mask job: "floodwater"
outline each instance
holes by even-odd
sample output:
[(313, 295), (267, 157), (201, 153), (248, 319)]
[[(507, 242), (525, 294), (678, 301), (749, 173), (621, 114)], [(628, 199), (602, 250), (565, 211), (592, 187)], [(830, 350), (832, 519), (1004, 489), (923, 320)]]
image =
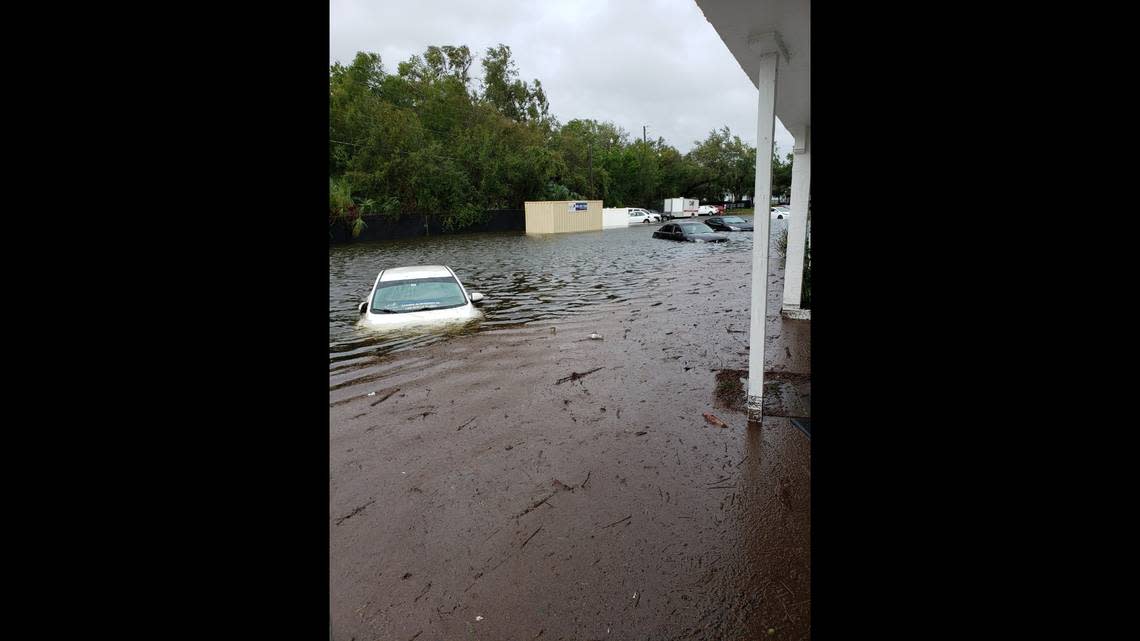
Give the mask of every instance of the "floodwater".
[(490, 330), (545, 320), (567, 318), (648, 297), (655, 288), (673, 279), (675, 266), (690, 259), (720, 262), (722, 254), (735, 254), (747, 259), (752, 247), (752, 233), (730, 234), (728, 243), (701, 244), (659, 240), (650, 236), (661, 225), (635, 225), (625, 229), (535, 237), (519, 233), (473, 234), (354, 244), (330, 248), (330, 364), (334, 371), (352, 367), (387, 353), (429, 344), (476, 328), (457, 331), (440, 330), (413, 336), (379, 332), (359, 326), (356, 306), (367, 296), (380, 269), (407, 265), (444, 264), (455, 270), (469, 291), (480, 291), (487, 297), (481, 306), (486, 318), (476, 329)]
[[(805, 639), (810, 633), (810, 443), (785, 417), (766, 418), (762, 426), (750, 426), (740, 409), (717, 401), (718, 372), (748, 369), (752, 233), (731, 233), (725, 244), (678, 243), (650, 238), (656, 224), (599, 232), (533, 237), (517, 234), (453, 236), (330, 248), (330, 591), (334, 638), (341, 639)], [(356, 308), (381, 268), (408, 264), (445, 264), (454, 268), (469, 289), (486, 294), (485, 320), (473, 327), (421, 336), (383, 334), (356, 327)], [(765, 370), (789, 375), (810, 373), (806, 323), (778, 317), (783, 261), (773, 252), (769, 277)], [(772, 221), (773, 240), (784, 221)]]

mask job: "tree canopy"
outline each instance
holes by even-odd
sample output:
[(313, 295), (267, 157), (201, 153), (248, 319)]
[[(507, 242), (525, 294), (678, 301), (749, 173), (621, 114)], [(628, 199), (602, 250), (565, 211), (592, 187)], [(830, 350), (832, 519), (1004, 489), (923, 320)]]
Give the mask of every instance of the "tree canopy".
[[(665, 197), (686, 196), (713, 202), (750, 193), (755, 175), (756, 150), (723, 126), (683, 155), (661, 138), (643, 141), (612, 123), (578, 118), (561, 125), (550, 113), (541, 80), (522, 81), (508, 45), (488, 47), (480, 61), (481, 79), (471, 77), (475, 59), (467, 46), (432, 46), (396, 66), (395, 74), (386, 70), (378, 53), (359, 52), (350, 64), (329, 66), (330, 133), (329, 137), (330, 225), (340, 220), (360, 231), (355, 221), (364, 213), (441, 216), (444, 228), (460, 229), (481, 221), (487, 210), (520, 207), (525, 200), (587, 198), (604, 200), (607, 206), (638, 206), (659, 208)], [(773, 157), (773, 193), (784, 165)]]

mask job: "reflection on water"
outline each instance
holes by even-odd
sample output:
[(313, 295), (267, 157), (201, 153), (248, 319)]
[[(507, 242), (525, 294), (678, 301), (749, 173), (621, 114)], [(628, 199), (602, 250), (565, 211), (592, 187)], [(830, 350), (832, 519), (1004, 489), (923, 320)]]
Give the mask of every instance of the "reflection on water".
[[(444, 236), (364, 243), (330, 247), (330, 373), (356, 368), (394, 351), (435, 343), (465, 333), (498, 329), (537, 321), (569, 317), (644, 297), (646, 287), (670, 279), (673, 262), (699, 256), (713, 270), (719, 254), (752, 251), (752, 233), (729, 233), (730, 242), (711, 244), (680, 243), (651, 238), (658, 225), (641, 225), (623, 229), (530, 237), (521, 233), (492, 233)], [(469, 290), (483, 292), (485, 320), (467, 325), (412, 332), (384, 332), (359, 326), (357, 306), (367, 295), (380, 269), (420, 264), (439, 264), (451, 266)]]

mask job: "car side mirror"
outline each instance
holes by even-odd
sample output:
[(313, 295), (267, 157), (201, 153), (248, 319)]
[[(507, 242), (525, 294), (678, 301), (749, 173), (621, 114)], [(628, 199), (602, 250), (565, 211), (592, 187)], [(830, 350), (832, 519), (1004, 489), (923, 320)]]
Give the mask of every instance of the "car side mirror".
[(476, 292), (471, 292), (470, 296), (472, 303), (477, 303), (481, 302), (484, 298), (483, 294)]
[(367, 301), (366, 301), (359, 303), (358, 310), (359, 314), (363, 315), (366, 311), (367, 305)]

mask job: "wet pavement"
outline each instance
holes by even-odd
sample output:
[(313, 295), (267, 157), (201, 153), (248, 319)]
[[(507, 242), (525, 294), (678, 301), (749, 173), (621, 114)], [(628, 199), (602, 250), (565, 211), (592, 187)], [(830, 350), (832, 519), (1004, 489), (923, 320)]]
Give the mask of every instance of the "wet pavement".
[[(338, 639), (800, 639), (810, 632), (810, 441), (785, 417), (810, 415), (810, 323), (779, 318), (783, 257), (773, 252), (769, 288), (767, 379), (782, 389), (762, 427), (749, 427), (742, 407), (718, 399), (718, 371), (747, 368), (752, 233), (732, 235), (730, 243), (698, 245), (652, 240), (648, 227), (540, 238), (493, 234), (330, 249), (330, 590), (334, 635)], [(488, 295), (487, 319), (481, 326), (427, 337), (372, 335), (352, 327), (353, 312), (381, 266), (392, 264), (449, 263), (470, 287)], [(728, 425), (719, 428), (704, 417), (707, 412)], [(784, 221), (772, 221), (774, 238)]]

